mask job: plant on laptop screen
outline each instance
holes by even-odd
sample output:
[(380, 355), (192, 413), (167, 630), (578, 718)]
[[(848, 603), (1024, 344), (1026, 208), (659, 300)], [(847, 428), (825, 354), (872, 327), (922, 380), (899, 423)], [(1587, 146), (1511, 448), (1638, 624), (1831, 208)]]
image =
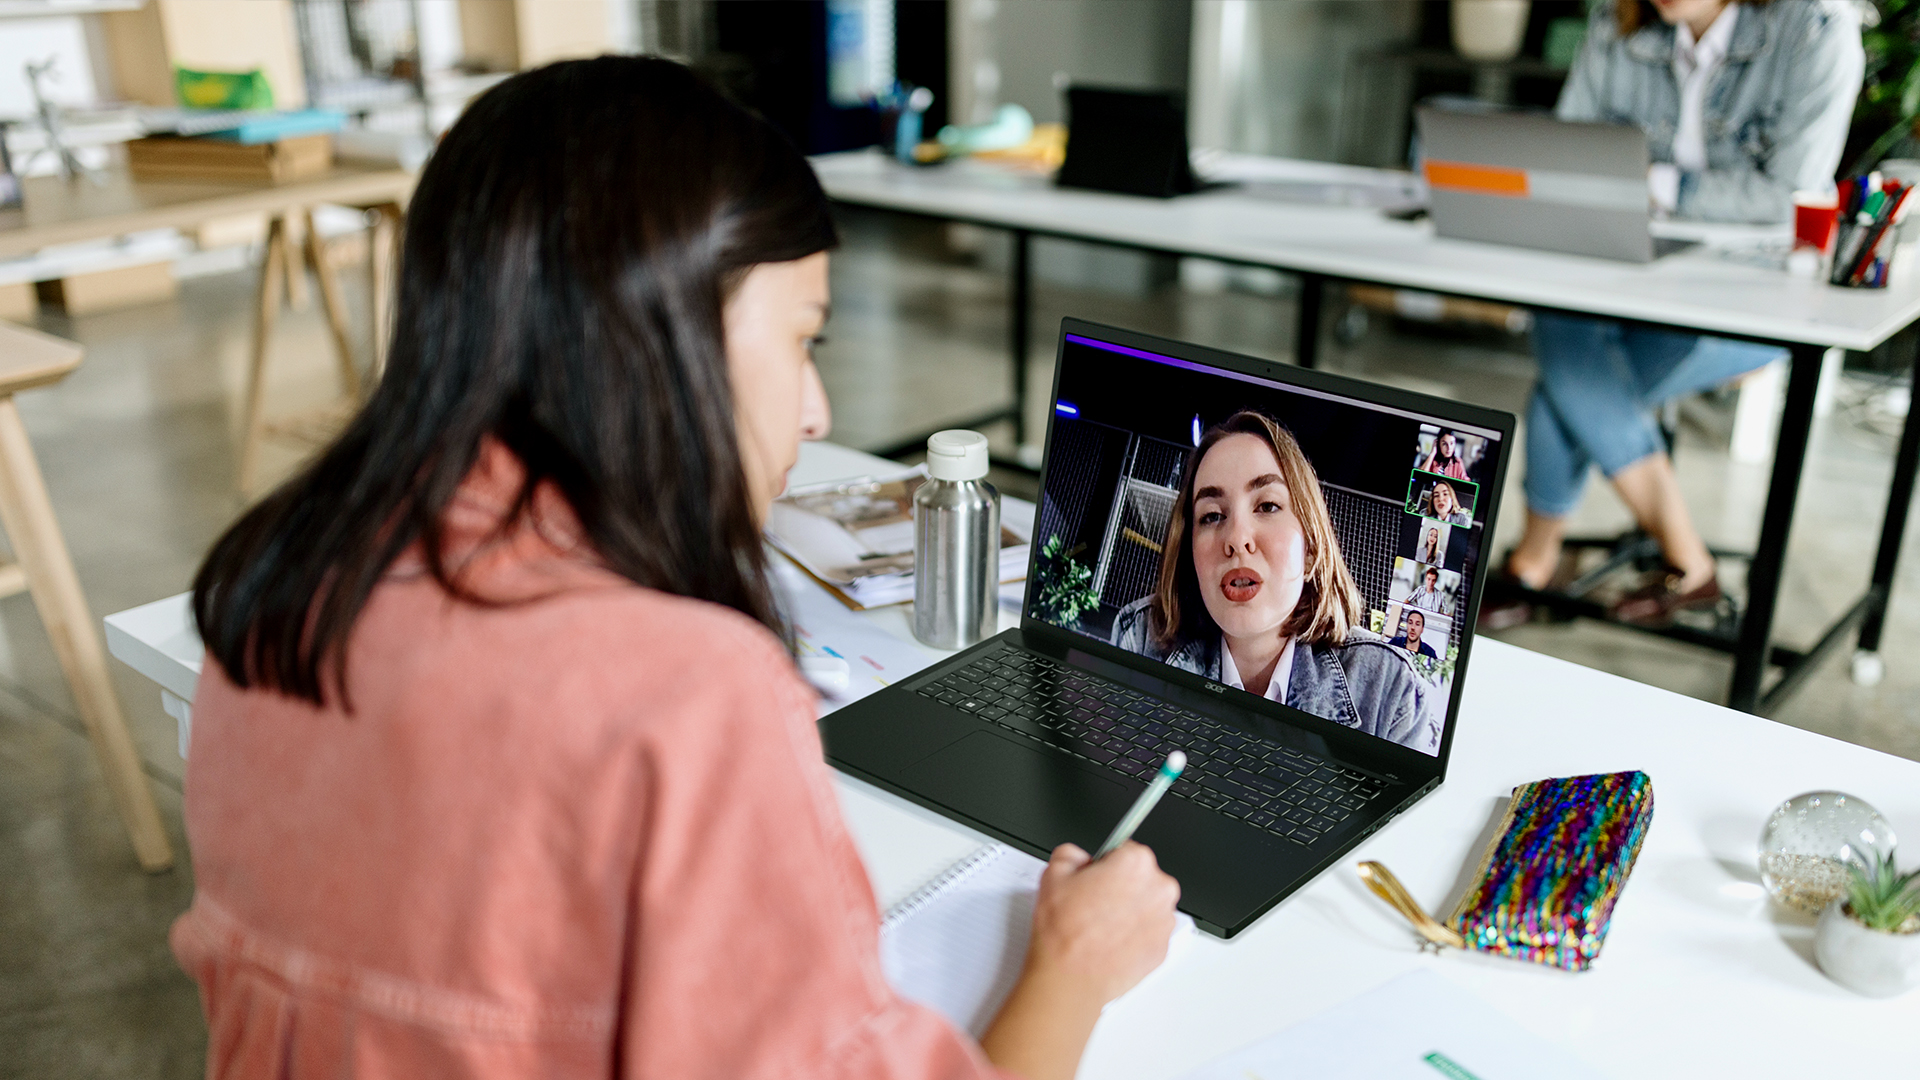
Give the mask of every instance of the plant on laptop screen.
[(1432, 657), (1421, 654), (1410, 654), (1410, 658), (1416, 670), (1431, 682), (1438, 684), (1445, 682), (1453, 676), (1458, 654), (1458, 645), (1449, 645), (1444, 657)]
[(1042, 548), (1037, 563), (1033, 605), (1036, 616), (1057, 626), (1073, 627), (1082, 613), (1099, 607), (1099, 595), (1094, 586), (1092, 570), (1065, 553), (1063, 542), (1053, 534)]
[(1871, 929), (1889, 933), (1920, 933), (1920, 867), (1901, 875), (1897, 872), (1894, 855), (1890, 852), (1884, 855), (1871, 853), (1850, 863), (1847, 893), (1847, 913), (1858, 922)]

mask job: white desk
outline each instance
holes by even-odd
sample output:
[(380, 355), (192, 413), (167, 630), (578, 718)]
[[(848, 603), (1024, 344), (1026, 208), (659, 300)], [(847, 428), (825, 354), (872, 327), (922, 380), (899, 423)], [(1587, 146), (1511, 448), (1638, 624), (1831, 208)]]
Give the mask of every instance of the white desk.
[[(906, 167), (879, 153), (854, 151), (811, 158), (827, 193), (838, 202), (1003, 229), (1013, 234), (1009, 340), (1013, 405), (959, 426), (1011, 419), (1023, 452), (1030, 450), (1024, 421), (1031, 298), (1029, 247), (1035, 235), (1274, 268), (1298, 275), (1301, 283), (1294, 358), (1313, 367), (1319, 340), (1322, 290), (1327, 279), (1405, 287), (1786, 346), (1792, 357), (1762, 525), (1746, 576), (1747, 594), (1736, 632), (1703, 632), (1680, 626), (1656, 632), (1734, 656), (1728, 703), (1744, 711), (1767, 713), (1858, 626), (1858, 647), (1869, 654), (1877, 650), (1920, 457), (1920, 418), (1909, 415), (1896, 457), (1878, 552), (1866, 592), (1804, 653), (1772, 646), (1771, 632), (1824, 353), (1829, 348), (1871, 349), (1920, 317), (1920, 273), (1880, 290), (1843, 289), (1788, 276), (1712, 243), (1644, 265), (1434, 237), (1430, 222), (1398, 222), (1367, 208), (1291, 203), (1228, 187), (1168, 201), (1054, 187), (1048, 178), (969, 161), (933, 168)], [(1368, 170), (1223, 155), (1212, 170), (1223, 178), (1292, 172), (1308, 179), (1364, 175)], [(1572, 614), (1603, 615), (1602, 608), (1541, 594), (1539, 600)], [(1741, 230), (1691, 227), (1721, 241)], [(1771, 688), (1765, 684), (1770, 665), (1781, 669)]]
[[(931, 168), (908, 168), (881, 154), (854, 151), (813, 157), (811, 161), (829, 195), (836, 201), (1031, 233), (1472, 297), (1781, 342), (1868, 350), (1920, 316), (1920, 275), (1882, 290), (1834, 288), (1726, 256), (1712, 243), (1643, 265), (1435, 237), (1430, 221), (1400, 222), (1369, 208), (1292, 203), (1228, 187), (1165, 200), (1055, 187), (1049, 178), (969, 161)], [(1753, 230), (1675, 226), (1670, 228), (1722, 240), (1753, 234)]]
[[(1890, 1002), (1859, 998), (1826, 979), (1811, 961), (1812, 924), (1769, 906), (1754, 869), (1753, 843), (1775, 803), (1802, 791), (1835, 787), (1869, 800), (1913, 838), (1920, 838), (1920, 765), (1486, 640), (1481, 640), (1465, 691), (1447, 784), (1229, 944), (1205, 937), (1181, 963), (1102, 1020), (1081, 1073), (1087, 1078), (1169, 1078), (1415, 968), (1427, 966), (1484, 998), (1527, 1028), (1619, 1079), (1911, 1075), (1920, 1046), (1920, 992)], [(1390, 866), (1430, 910), (1442, 910), (1458, 895), (1484, 843), (1496, 801), (1518, 783), (1545, 777), (1634, 768), (1648, 771), (1656, 789), (1655, 819), (1598, 964), (1580, 976), (1479, 956), (1421, 954), (1403, 921), (1361, 887), (1350, 866), (1369, 857)], [(903, 897), (983, 839), (918, 807), (843, 776), (842, 802), (883, 906)], [(111, 650), (178, 696), (189, 697), (199, 658), (182, 597), (108, 617)], [(799, 484), (871, 472), (876, 460), (835, 446), (809, 446), (794, 477)], [(895, 607), (868, 617), (904, 636), (903, 610)]]

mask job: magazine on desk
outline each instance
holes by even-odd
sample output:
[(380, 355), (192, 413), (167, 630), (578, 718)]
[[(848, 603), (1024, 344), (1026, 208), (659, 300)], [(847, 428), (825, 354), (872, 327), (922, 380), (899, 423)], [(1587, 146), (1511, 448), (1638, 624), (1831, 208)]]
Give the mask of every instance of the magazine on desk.
[[(914, 593), (912, 500), (914, 491), (927, 479), (924, 466), (886, 476), (867, 476), (791, 490), (772, 505), (765, 528), (767, 540), (854, 609), (874, 608), (911, 601)], [(1034, 512), (1032, 502), (1003, 496), (1000, 562), (1001, 582), (1017, 581), (1025, 577)]]

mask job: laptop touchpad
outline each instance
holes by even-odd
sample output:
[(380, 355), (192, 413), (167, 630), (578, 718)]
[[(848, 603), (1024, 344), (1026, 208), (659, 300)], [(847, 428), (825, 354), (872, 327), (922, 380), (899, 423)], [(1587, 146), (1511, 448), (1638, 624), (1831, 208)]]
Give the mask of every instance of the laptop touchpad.
[(1092, 773), (1064, 757), (1035, 750), (988, 732), (977, 732), (905, 769), (902, 779), (908, 787), (961, 814), (1046, 850), (1069, 840), (1090, 851), (1095, 850), (1141, 790)]

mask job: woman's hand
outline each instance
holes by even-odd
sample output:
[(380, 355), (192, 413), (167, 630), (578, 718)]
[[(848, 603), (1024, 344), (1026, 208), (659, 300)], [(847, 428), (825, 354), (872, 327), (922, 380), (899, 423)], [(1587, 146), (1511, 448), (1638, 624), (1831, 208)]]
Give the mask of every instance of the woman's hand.
[(1076, 844), (1057, 847), (1041, 880), (1024, 972), (981, 1044), (994, 1065), (1030, 1080), (1070, 1080), (1103, 1005), (1129, 990), (1163, 961), (1174, 926), (1174, 910), (1179, 894), (1179, 884), (1159, 869), (1151, 850), (1131, 841), (1097, 862)]

